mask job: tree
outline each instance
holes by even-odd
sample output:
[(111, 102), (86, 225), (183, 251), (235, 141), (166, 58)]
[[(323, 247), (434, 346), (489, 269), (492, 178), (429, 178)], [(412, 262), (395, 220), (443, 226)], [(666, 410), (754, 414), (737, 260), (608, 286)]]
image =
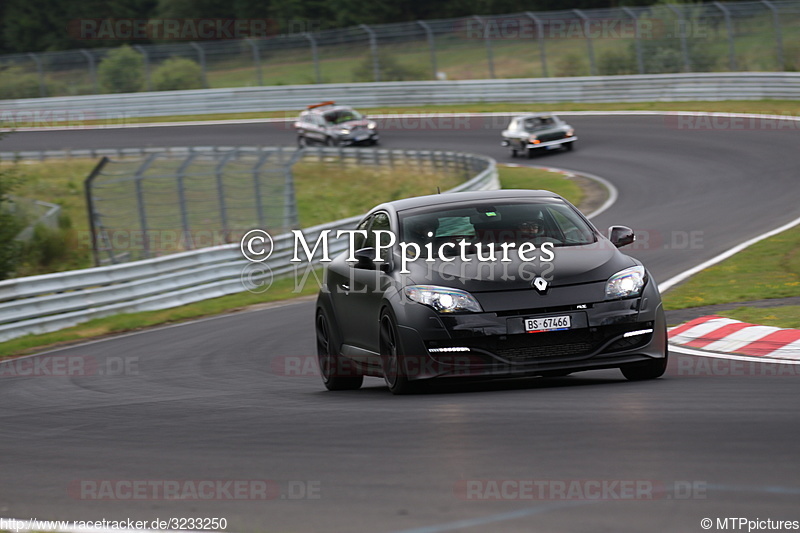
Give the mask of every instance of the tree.
[(144, 82), (144, 62), (142, 54), (127, 45), (110, 51), (100, 63), (98, 70), (98, 75), (101, 86), (107, 93), (125, 93), (136, 92), (142, 89)]

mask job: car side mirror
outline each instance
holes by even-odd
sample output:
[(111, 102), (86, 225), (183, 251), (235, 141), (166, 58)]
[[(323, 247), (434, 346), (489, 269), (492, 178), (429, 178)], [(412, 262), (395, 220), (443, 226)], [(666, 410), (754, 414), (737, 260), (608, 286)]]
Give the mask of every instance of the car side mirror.
[(630, 244), (634, 242), (635, 238), (634, 232), (631, 228), (624, 226), (611, 226), (608, 230), (610, 242), (616, 247), (619, 248)]
[(357, 250), (353, 253), (356, 260), (353, 268), (368, 269), (372, 270), (376, 268), (374, 261), (376, 257), (376, 250), (372, 247), (368, 247)]
[(381, 262), (376, 262), (377, 256), (375, 248), (371, 247), (367, 247), (358, 250), (354, 252), (354, 256), (357, 262), (352, 266), (355, 268), (373, 270), (377, 268), (384, 272), (392, 271), (393, 263), (390, 257), (385, 261)]

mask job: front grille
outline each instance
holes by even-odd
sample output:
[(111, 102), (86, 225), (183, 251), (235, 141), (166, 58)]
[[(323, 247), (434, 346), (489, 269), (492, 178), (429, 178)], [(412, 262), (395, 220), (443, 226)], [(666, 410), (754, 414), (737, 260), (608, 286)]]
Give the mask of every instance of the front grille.
[(550, 133), (540, 134), (536, 136), (540, 141), (544, 142), (562, 139), (567, 135), (563, 132), (554, 132)]
[[(508, 361), (517, 363), (568, 357), (577, 357), (589, 355), (597, 346), (588, 330), (581, 329), (572, 331), (554, 332), (500, 336), (479, 336), (435, 343), (435, 347), (458, 346), (464, 346), (478, 351), (487, 352)], [(434, 343), (429, 346), (433, 347)]]
[(498, 358), (515, 364), (586, 358), (596, 353), (610, 353), (633, 349), (646, 345), (652, 338), (652, 334), (639, 335), (632, 337), (620, 337), (623, 333), (647, 327), (653, 327), (651, 322), (575, 329), (567, 331), (559, 331), (536, 333), (526, 333), (507, 335), (485, 335), (463, 336), (444, 341), (430, 341), (427, 348), (466, 347), (471, 349), (473, 355), (483, 354), (487, 364)]

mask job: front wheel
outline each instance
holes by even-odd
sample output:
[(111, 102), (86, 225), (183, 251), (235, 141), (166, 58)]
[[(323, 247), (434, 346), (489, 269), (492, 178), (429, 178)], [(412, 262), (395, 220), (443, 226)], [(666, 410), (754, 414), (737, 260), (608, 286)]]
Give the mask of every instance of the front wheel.
[(384, 378), (388, 388), (395, 395), (409, 394), (415, 392), (415, 387), (413, 382), (409, 381), (402, 364), (402, 351), (400, 347), (397, 327), (396, 322), (390, 310), (384, 310), (381, 315), (380, 322), (380, 351), (383, 368)]
[(566, 143), (564, 145), (565, 150), (568, 151), (572, 151), (574, 148), (575, 141), (572, 142)]
[(318, 360), (323, 383), (327, 389), (332, 391), (347, 390), (354, 390), (360, 388), (363, 382), (363, 375), (352, 375), (356, 369), (351, 367), (345, 368), (341, 361), (336, 349), (330, 322), (324, 310), (319, 308), (316, 320), (316, 331)]
[(297, 144), (298, 148), (304, 148), (308, 147), (308, 141), (305, 136), (301, 135), (299, 135), (297, 139)]
[(326, 146), (331, 147), (335, 147), (339, 145), (338, 141), (332, 137), (327, 137), (325, 142)]
[(638, 381), (655, 379), (660, 377), (665, 373), (668, 362), (668, 353), (665, 349), (665, 353), (663, 358), (655, 359), (639, 363), (634, 363), (620, 367), (621, 372), (625, 378), (631, 381)]

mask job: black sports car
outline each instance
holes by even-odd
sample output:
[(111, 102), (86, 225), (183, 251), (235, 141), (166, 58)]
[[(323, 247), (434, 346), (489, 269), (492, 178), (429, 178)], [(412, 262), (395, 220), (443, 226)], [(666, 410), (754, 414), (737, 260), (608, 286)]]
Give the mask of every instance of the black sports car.
[(514, 117), (502, 134), (503, 140), (501, 145), (509, 147), (511, 156), (526, 155), (530, 158), (538, 151), (557, 149), (573, 150), (576, 139), (574, 128), (555, 115), (551, 114), (538, 113)]
[(319, 362), (324, 385), (331, 390), (360, 388), (364, 376), (383, 376), (392, 393), (410, 393), (422, 379), (456, 377), (562, 376), (578, 371), (618, 367), (631, 380), (659, 378), (665, 370), (667, 361), (666, 325), (660, 295), (656, 284), (641, 263), (616, 249), (634, 241), (632, 229), (612, 225), (607, 239), (568, 201), (549, 191), (508, 190), (442, 194), (400, 200), (376, 206), (361, 220), (350, 249), (327, 264), (316, 307), (316, 332)]

